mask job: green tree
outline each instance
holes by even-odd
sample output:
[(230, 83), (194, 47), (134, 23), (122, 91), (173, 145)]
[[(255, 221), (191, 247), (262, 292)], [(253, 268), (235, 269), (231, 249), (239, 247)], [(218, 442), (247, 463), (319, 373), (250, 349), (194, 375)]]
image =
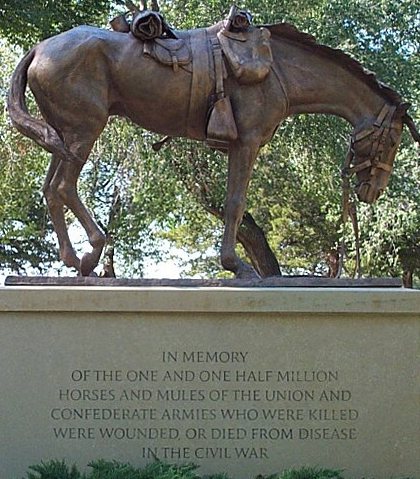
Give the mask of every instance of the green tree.
[(0, 35), (11, 42), (27, 49), (40, 40), (82, 24), (105, 24), (112, 2), (109, 0), (62, 0), (58, 2), (53, 0), (26, 0), (22, 1), (10, 0), (3, 0), (0, 6)]
[(43, 272), (56, 257), (55, 246), (51, 236), (52, 230), (41, 195), (42, 179), (47, 161), (48, 155), (34, 146), (32, 142), (18, 133), (9, 123), (5, 107), (5, 98), (8, 87), (8, 79), (20, 51), (16, 51), (0, 39), (0, 62), (3, 67), (3, 73), (0, 79), (0, 108), (2, 112), (0, 119), (0, 189), (1, 193), (0, 208), (0, 269), (21, 272), (30, 267)]

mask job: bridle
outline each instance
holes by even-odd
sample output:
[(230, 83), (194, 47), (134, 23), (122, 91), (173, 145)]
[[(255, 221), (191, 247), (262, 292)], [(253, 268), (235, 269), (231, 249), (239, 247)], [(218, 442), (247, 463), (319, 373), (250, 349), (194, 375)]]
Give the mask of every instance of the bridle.
[[(379, 169), (391, 173), (393, 165), (386, 162), (387, 158), (385, 148), (386, 141), (390, 134), (394, 145), (396, 141), (392, 130), (396, 129), (396, 121), (394, 117), (397, 107), (384, 104), (374, 123), (370, 126), (352, 134), (349, 148), (341, 171), (343, 196), (342, 215), (343, 227), (344, 229), (348, 219), (350, 216), (352, 223), (355, 237), (356, 247), (356, 269), (358, 277), (361, 275), (359, 233), (355, 203), (350, 201), (350, 180), (353, 175), (359, 172), (370, 168), (370, 178), (357, 186), (367, 185), (370, 186)], [(367, 159), (359, 163), (352, 164), (356, 156), (357, 145), (366, 139), (370, 139), (371, 145), (370, 152), (366, 155)], [(345, 252), (344, 241), (344, 233), (343, 235), (340, 256), (338, 278), (342, 273)]]
[[(357, 133), (352, 133), (350, 146), (342, 171), (343, 178), (350, 178), (354, 174), (371, 167), (370, 176), (374, 177), (378, 168), (391, 173), (392, 169), (392, 163), (391, 165), (384, 161), (385, 147), (385, 143), (389, 135), (393, 138), (392, 131), (395, 127), (394, 115), (397, 107), (385, 104), (379, 114), (372, 126), (364, 129)], [(362, 162), (352, 165), (355, 155), (355, 147), (363, 140), (368, 138), (371, 140), (371, 149), (368, 155), (368, 159)]]

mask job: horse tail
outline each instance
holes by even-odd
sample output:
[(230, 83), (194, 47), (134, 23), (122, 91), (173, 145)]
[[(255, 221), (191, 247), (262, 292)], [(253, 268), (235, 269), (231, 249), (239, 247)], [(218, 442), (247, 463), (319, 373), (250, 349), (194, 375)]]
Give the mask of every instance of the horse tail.
[(25, 93), (28, 77), (27, 73), (30, 66), (35, 55), (36, 47), (35, 47), (27, 53), (17, 66), (11, 78), (11, 84), (8, 96), (7, 107), (12, 123), (19, 132), (35, 141), (39, 145), (57, 157), (61, 160), (79, 161), (77, 157), (68, 150), (56, 129), (54, 128), (44, 120), (36, 118), (30, 115), (26, 103)]

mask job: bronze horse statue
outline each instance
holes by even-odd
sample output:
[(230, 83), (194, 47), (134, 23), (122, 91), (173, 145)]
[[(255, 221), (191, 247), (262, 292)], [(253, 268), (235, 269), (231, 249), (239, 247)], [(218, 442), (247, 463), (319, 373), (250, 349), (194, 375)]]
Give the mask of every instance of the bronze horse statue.
[[(82, 275), (90, 275), (98, 264), (105, 242), (105, 236), (78, 196), (77, 183), (80, 172), (110, 115), (117, 115), (128, 118), (145, 129), (173, 137), (186, 137), (202, 141), (206, 139), (208, 95), (190, 99), (192, 73), (183, 69), (176, 71), (142, 54), (142, 42), (130, 34), (121, 33), (85, 26), (81, 26), (48, 39), (35, 46), (20, 62), (13, 75), (8, 103), (10, 116), (17, 129), (53, 154), (44, 186), (44, 192), (59, 244), (61, 260), (69, 267), (73, 267)], [(345, 119), (354, 127), (344, 174), (356, 173), (357, 179), (356, 192), (361, 201), (373, 203), (386, 188), (405, 122), (418, 142), (419, 136), (412, 120), (406, 113), (408, 106), (395, 91), (379, 82), (373, 74), (366, 72), (360, 64), (342, 52), (316, 43), (315, 39), (288, 24), (265, 26), (271, 32), (272, 67), (265, 80), (254, 84), (241, 84), (227, 67), (223, 86), (230, 99), (237, 129), (237, 137), (228, 144), (228, 181), (225, 208), (225, 226), (221, 252), (221, 264), (240, 278), (252, 275), (252, 268), (240, 260), (235, 251), (237, 231), (244, 213), (247, 190), (255, 160), (261, 146), (269, 142), (279, 125), (285, 118), (302, 113), (320, 113), (337, 115)], [(92, 250), (79, 259), (72, 246), (66, 226), (64, 211), (65, 205), (72, 211), (86, 231)], [(25, 90), (28, 82), (43, 118), (35, 118), (28, 113), (25, 101)], [(220, 25), (182, 33), (194, 44), (196, 32), (208, 39), (214, 38)], [(192, 100), (200, 113), (196, 116), (193, 130), (189, 127), (189, 108)]]

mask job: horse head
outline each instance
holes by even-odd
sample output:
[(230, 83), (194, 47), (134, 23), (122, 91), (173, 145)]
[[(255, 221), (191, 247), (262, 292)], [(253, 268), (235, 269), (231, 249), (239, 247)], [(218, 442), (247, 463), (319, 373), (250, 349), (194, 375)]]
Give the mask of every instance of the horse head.
[(356, 127), (352, 133), (349, 154), (344, 174), (349, 176), (355, 173), (357, 177), (356, 193), (360, 201), (367, 203), (374, 203), (384, 191), (388, 183), (403, 130), (404, 117), (410, 105), (404, 102), (397, 105), (385, 104), (376, 118), (365, 121)]

